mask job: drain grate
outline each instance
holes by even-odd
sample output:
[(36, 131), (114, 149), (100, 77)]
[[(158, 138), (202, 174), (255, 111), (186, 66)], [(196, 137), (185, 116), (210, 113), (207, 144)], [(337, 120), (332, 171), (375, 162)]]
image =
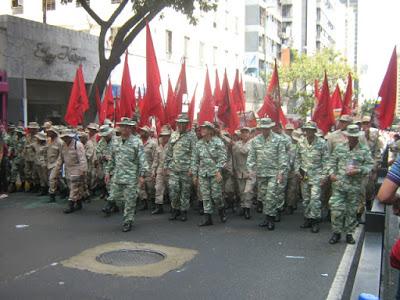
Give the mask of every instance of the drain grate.
[(101, 263), (110, 265), (119, 266), (137, 266), (157, 263), (165, 259), (165, 255), (163, 253), (152, 250), (146, 250), (142, 249), (138, 250), (126, 249), (120, 249), (122, 250), (117, 250), (103, 253), (96, 257), (96, 260)]

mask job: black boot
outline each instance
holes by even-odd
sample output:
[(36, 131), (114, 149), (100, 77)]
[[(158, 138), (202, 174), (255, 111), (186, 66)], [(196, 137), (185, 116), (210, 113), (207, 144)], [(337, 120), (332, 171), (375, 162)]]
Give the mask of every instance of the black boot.
[(245, 214), (246, 208), (241, 208), (238, 215), (240, 216), (244, 216)]
[(104, 213), (106, 217), (110, 216), (113, 211), (114, 211), (116, 206), (115, 203), (116, 202), (111, 201), (107, 201), (106, 206), (102, 208), (102, 212)]
[(289, 215), (293, 215), (293, 210), (294, 210), (292, 206), (287, 206), (286, 211), (287, 214)]
[(181, 221), (183, 222), (187, 221), (187, 211), (181, 211)]
[(170, 221), (176, 220), (179, 214), (179, 210), (175, 209), (173, 209), (173, 210), (170, 217), (169, 218)]
[(220, 217), (220, 221), (223, 223), (225, 223), (227, 220), (225, 209), (226, 208), (222, 208), (218, 210), (219, 215)]
[(213, 225), (211, 214), (209, 214), (205, 213), (204, 216), (204, 218), (203, 223), (202, 221), (199, 225), (200, 227)]
[(278, 211), (276, 216), (274, 218), (275, 223), (276, 222), (280, 222), (281, 220), (281, 212)]
[(199, 213), (200, 215), (204, 215), (204, 210), (203, 201), (199, 201)]
[(129, 222), (124, 223), (122, 228), (122, 232), (127, 232), (131, 231), (132, 227), (132, 222), (128, 221)]
[(261, 201), (257, 201), (257, 211), (258, 213), (262, 213), (263, 207), (263, 205)]
[(267, 226), (266, 226), (269, 231), (270, 231), (274, 230), (275, 227), (274, 222), (275, 217), (272, 216), (268, 216), (268, 219)]
[(75, 210), (74, 205), (75, 207), (75, 203), (72, 201), (68, 201), (68, 207), (62, 211), (66, 214), (69, 214), (74, 212)]
[(17, 190), (16, 189), (15, 183), (9, 183), (8, 188), (8, 193), (13, 193)]
[(330, 240), (329, 241), (330, 244), (335, 244), (339, 242), (341, 238), (341, 237), (340, 233), (333, 233), (333, 234)]
[(162, 214), (163, 212), (163, 205), (161, 204), (156, 204), (156, 206), (155, 210), (152, 211), (151, 214), (154, 215)]
[(311, 228), (311, 220), (307, 218), (305, 218), (304, 221), (304, 223), (299, 227), (304, 229), (307, 228)]
[(55, 203), (56, 202), (55, 198), (55, 194), (49, 194), (49, 198), (48, 203)]
[(81, 210), (82, 208), (82, 200), (77, 200), (75, 206), (75, 210), (78, 211), (76, 210)]
[(143, 200), (142, 203), (143, 201), (143, 206), (138, 210), (140, 211), (144, 211), (148, 209), (148, 205), (147, 200)]
[(40, 187), (40, 193), (36, 196), (45, 196), (47, 193), (46, 187)]
[(246, 220), (250, 219), (251, 217), (250, 212), (250, 208), (244, 208), (244, 216)]
[(353, 234), (347, 234), (346, 237), (346, 243), (349, 244), (355, 244), (355, 241), (352, 235)]
[(318, 233), (320, 229), (319, 227), (319, 223), (318, 220), (315, 219), (311, 219), (311, 232), (314, 233)]
[(263, 222), (259, 224), (259, 227), (267, 227), (268, 221), (268, 217), (269, 216), (265, 215), (265, 218)]

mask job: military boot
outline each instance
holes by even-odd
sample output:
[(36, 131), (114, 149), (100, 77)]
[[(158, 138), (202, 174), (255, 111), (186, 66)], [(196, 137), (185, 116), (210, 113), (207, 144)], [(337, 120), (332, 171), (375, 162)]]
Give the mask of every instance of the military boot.
[(110, 216), (113, 211), (114, 211), (116, 206), (115, 203), (116, 202), (111, 201), (107, 201), (106, 206), (102, 208), (102, 212), (104, 213), (106, 217)]
[(75, 204), (75, 208), (76, 212), (77, 210), (81, 210), (82, 208), (82, 200), (77, 200)]
[(49, 198), (48, 203), (55, 203), (56, 202), (55, 198), (55, 194), (49, 194)]
[(203, 201), (199, 201), (199, 213), (200, 215), (204, 215), (204, 210)]
[(207, 226), (213, 225), (212, 218), (211, 214), (209, 214), (205, 213), (204, 215), (204, 219), (198, 226), (202, 227)]
[(257, 201), (257, 211), (258, 213), (262, 213), (263, 209), (263, 203), (261, 201)]
[(24, 186), (24, 191), (26, 192), (30, 192), (32, 187), (31, 183), (29, 181), (25, 181)]
[(267, 215), (265, 215), (265, 218), (263, 222), (259, 224), (259, 227), (267, 227), (268, 221), (269, 220)]
[(16, 189), (15, 183), (10, 183), (8, 186), (8, 193), (13, 193), (17, 190)]
[(244, 208), (244, 216), (246, 220), (247, 218), (247, 220), (251, 218), (250, 212), (250, 208)]
[(349, 244), (355, 244), (355, 241), (352, 235), (353, 234), (347, 234), (346, 237), (346, 243)]
[(40, 189), (40, 193), (36, 196), (43, 196), (47, 195), (47, 191), (46, 187), (41, 187)]
[(339, 242), (341, 238), (341, 234), (339, 233), (333, 233), (333, 234), (330, 240), (329, 241), (330, 244), (335, 244)]
[(319, 225), (319, 221), (315, 219), (311, 219), (311, 232), (314, 233), (318, 233), (320, 229)]
[(227, 220), (225, 209), (226, 208), (222, 208), (218, 210), (219, 218), (220, 216), (220, 221), (223, 223), (225, 223)]
[(141, 208), (139, 208), (139, 211), (144, 211), (148, 209), (148, 204), (147, 200), (143, 200), (142, 203), (143, 204)]
[(274, 218), (275, 223), (276, 222), (280, 222), (281, 220), (281, 213), (282, 212), (278, 211), (276, 216)]
[(179, 214), (179, 210), (175, 209), (173, 209), (170, 217), (169, 218), (170, 221), (176, 220)]
[(293, 212), (294, 210), (292, 206), (287, 206), (286, 211), (287, 214), (289, 215), (293, 215)]
[(74, 212), (75, 210), (74, 205), (76, 204), (72, 201), (68, 201), (68, 207), (62, 211), (66, 214), (69, 214)]
[(187, 221), (187, 211), (181, 211), (181, 221), (183, 222)]
[(304, 223), (299, 227), (304, 229), (307, 228), (311, 228), (311, 220), (307, 218), (305, 218), (304, 221)]
[(127, 232), (131, 231), (132, 227), (132, 222), (130, 221), (128, 221), (124, 223), (122, 228), (122, 232)]
[(156, 215), (164, 213), (163, 212), (163, 205), (161, 204), (156, 204), (156, 208), (151, 212), (152, 215)]
[(268, 218), (267, 226), (266, 226), (269, 231), (271, 231), (275, 229), (275, 226), (274, 221), (275, 217), (271, 216), (268, 216), (267, 220)]

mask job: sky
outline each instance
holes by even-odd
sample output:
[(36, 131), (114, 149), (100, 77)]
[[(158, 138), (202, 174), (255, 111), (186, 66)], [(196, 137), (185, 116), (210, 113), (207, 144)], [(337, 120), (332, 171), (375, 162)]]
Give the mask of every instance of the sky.
[(361, 98), (367, 99), (376, 98), (390, 59), (393, 49), (396, 44), (400, 44), (400, 0), (359, 0), (359, 36), (358, 51), (360, 82), (360, 86)]

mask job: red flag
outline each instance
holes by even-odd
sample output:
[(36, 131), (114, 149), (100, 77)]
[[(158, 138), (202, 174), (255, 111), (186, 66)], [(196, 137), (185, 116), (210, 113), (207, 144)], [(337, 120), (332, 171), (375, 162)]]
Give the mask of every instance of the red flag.
[(131, 104), (131, 108), (134, 115), (136, 108), (136, 84), (132, 89), (133, 96)]
[(312, 120), (317, 123), (318, 127), (326, 134), (334, 124), (335, 122), (331, 105), (329, 89), (327, 77), (326, 72), (325, 74), (324, 80), (323, 84), (322, 89), (318, 103), (313, 115)]
[(342, 102), (341, 93), (338, 84), (337, 84), (334, 92), (331, 97), (332, 109), (342, 109)]
[[(127, 117), (131, 118), (133, 115), (132, 104), (133, 101), (135, 101), (132, 87), (129, 68), (128, 61), (128, 52), (126, 51), (122, 78), (121, 85), (121, 90), (119, 106), (120, 110), (121, 117)], [(136, 104), (133, 105), (135, 107)]]
[(397, 58), (396, 47), (395, 47), (392, 54), (385, 76), (382, 83), (378, 94), (381, 99), (380, 103), (375, 110), (380, 129), (385, 129), (391, 126), (394, 118), (394, 114), (396, 105), (397, 87)]
[(120, 122), (121, 120), (122, 115), (121, 112), (121, 99), (117, 98), (116, 98), (115, 105), (115, 115), (114, 124), (116, 124), (116, 122)]
[(220, 105), (218, 109), (218, 118), (224, 123), (226, 128), (228, 129), (231, 134), (233, 134), (235, 130), (239, 127), (239, 120), (236, 109), (235, 105), (231, 96), (231, 92), (229, 87), (229, 83), (227, 78), (226, 69), (225, 71), (224, 78), (221, 93), (221, 100)]
[(80, 65), (76, 72), (76, 74), (69, 99), (67, 110), (64, 118), (66, 122), (70, 125), (75, 127), (83, 122), (84, 112), (88, 110), (89, 106), (89, 102), (86, 91), (82, 68), (82, 65)]
[(174, 120), (174, 124), (175, 126), (175, 121), (178, 115), (182, 113), (182, 109), (183, 95), (188, 93), (187, 91), (186, 70), (186, 66), (185, 59), (182, 64), (180, 73), (175, 88), (174, 92), (175, 98), (175, 111), (173, 116)]
[(200, 108), (198, 116), (198, 125), (202, 125), (205, 121), (214, 122), (215, 116), (215, 104), (211, 89), (210, 81), (209, 77), (208, 68), (206, 71), (205, 83), (204, 85), (203, 98), (200, 105)]
[(237, 68), (236, 72), (234, 84), (232, 90), (232, 94), (233, 102), (234, 102), (237, 109), (239, 111), (242, 113), (245, 112), (245, 101), (243, 97), (243, 93), (242, 89), (240, 85), (239, 78), (239, 71)]
[(95, 92), (95, 96), (96, 106), (98, 117), (100, 117), (101, 105), (101, 99), (98, 88), (96, 85)]
[[(279, 87), (279, 80), (277, 66), (275, 62), (274, 70), (270, 81), (267, 90), (266, 95), (264, 99), (264, 103), (257, 113), (259, 117), (263, 117), (268, 116), (276, 123), (281, 123), (281, 115), (285, 116), (281, 108), (281, 101)], [(286, 117), (283, 122), (286, 122)]]
[(220, 101), (221, 97), (221, 90), (219, 78), (217, 69), (216, 72), (216, 78), (214, 91), (214, 95), (215, 105), (218, 106), (219, 106)]
[(341, 115), (351, 115), (352, 113), (351, 109), (352, 105), (352, 78), (350, 72), (348, 75), (348, 81), (346, 91), (344, 96), (343, 105), (341, 113)]
[(146, 24), (146, 81), (147, 85), (146, 89), (146, 93), (143, 100), (143, 108), (141, 114), (141, 126), (150, 125), (149, 118), (153, 116), (158, 118), (162, 126), (165, 122), (164, 121), (164, 109), (160, 92), (161, 80), (158, 65), (155, 51), (151, 35), (150, 29), (148, 24)]
[(196, 86), (190, 103), (188, 109), (188, 117), (190, 122), (189, 123), (189, 128), (191, 128), (193, 123), (194, 118), (195, 102), (196, 102), (195, 97), (197, 89), (197, 83)]
[(107, 85), (100, 111), (99, 118), (99, 124), (103, 124), (105, 119), (107, 118), (111, 120), (115, 119), (114, 118), (114, 99), (112, 91), (112, 85), (110, 80), (108, 85)]
[(170, 78), (168, 78), (168, 92), (166, 105), (165, 110), (165, 121), (169, 123), (172, 127), (174, 127), (176, 118), (176, 100), (175, 96), (171, 83)]
[(314, 84), (314, 95), (317, 101), (319, 99), (320, 93), (319, 87), (319, 83), (317, 79), (315, 79)]

